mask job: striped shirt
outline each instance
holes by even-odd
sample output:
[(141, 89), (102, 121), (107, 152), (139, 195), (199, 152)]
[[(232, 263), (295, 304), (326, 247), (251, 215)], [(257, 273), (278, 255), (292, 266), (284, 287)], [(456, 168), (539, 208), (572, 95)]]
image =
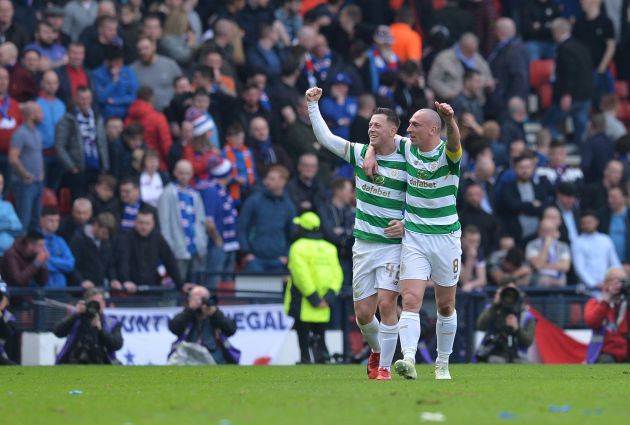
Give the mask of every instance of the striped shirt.
[(384, 230), (391, 220), (403, 220), (405, 194), (407, 185), (406, 165), (404, 156), (397, 151), (387, 155), (377, 155), (378, 173), (373, 179), (368, 178), (362, 169), (363, 162), (368, 146), (363, 144), (350, 143), (349, 162), (354, 166), (356, 186), (356, 211), (355, 226), (353, 234), (355, 238), (368, 241), (395, 244), (401, 243), (401, 238), (390, 238), (384, 235)]
[(442, 141), (432, 152), (422, 152), (406, 138), (400, 138), (399, 151), (405, 155), (407, 169), (407, 191), (405, 211), (405, 229), (414, 232), (424, 234), (447, 234), (460, 229), (460, 225), (456, 208), (456, 198), (460, 174), (461, 149), (457, 152), (448, 152), (446, 148), (446, 142)]

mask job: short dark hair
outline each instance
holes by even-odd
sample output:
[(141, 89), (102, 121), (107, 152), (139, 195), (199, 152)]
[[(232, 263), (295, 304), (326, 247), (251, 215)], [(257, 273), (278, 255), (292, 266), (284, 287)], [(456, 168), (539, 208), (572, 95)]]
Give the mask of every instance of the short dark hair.
[(331, 185), (331, 189), (332, 193), (334, 193), (344, 188), (346, 184), (350, 183), (352, 185), (352, 181), (348, 179), (342, 178), (337, 178), (332, 181)]
[(400, 120), (397, 114), (393, 110), (389, 108), (378, 107), (373, 111), (373, 115), (381, 114), (386, 116), (387, 120), (388, 121), (393, 124), (398, 128), (400, 125)]
[(505, 257), (505, 261), (506, 261), (517, 267), (520, 267), (523, 263), (525, 259), (524, 253), (523, 252), (520, 248), (516, 247), (511, 247), (507, 252)]
[(99, 226), (107, 229), (112, 236), (115, 233), (117, 226), (116, 220), (113, 214), (109, 212), (102, 212), (95, 217), (93, 222)]
[(265, 178), (270, 174), (273, 172), (276, 172), (280, 174), (285, 180), (289, 179), (290, 174), (288, 170), (285, 166), (279, 164), (275, 164), (275, 165), (270, 166), (266, 173), (265, 174)]
[(44, 236), (40, 231), (36, 230), (29, 230), (25, 236), (24, 237), (24, 241), (27, 243), (32, 243), (37, 242), (44, 239)]
[(118, 20), (115, 17), (107, 15), (103, 15), (103, 16), (98, 17), (95, 22), (97, 28), (101, 28), (105, 23), (113, 23), (118, 24)]
[(200, 65), (195, 68), (194, 73), (198, 73), (203, 78), (208, 79), (214, 81), (214, 71), (208, 66), (204, 65)]
[(245, 131), (242, 125), (238, 122), (235, 122), (230, 125), (229, 126), (226, 131), (226, 137), (228, 136), (232, 136), (241, 133), (245, 133)]
[(516, 165), (525, 160), (531, 160), (533, 161), (535, 157), (534, 157), (533, 153), (529, 152), (526, 152), (521, 155), (517, 157), (513, 160), (515, 166)]
[(477, 226), (470, 224), (466, 226), (465, 226), (463, 230), (463, 233), (466, 234), (479, 234), (481, 233), (480, 230)]
[(42, 217), (60, 215), (60, 213), (57, 207), (51, 206), (46, 206), (42, 208), (40, 216)]
[(138, 89), (137, 94), (137, 98), (144, 101), (148, 102), (153, 98), (154, 92), (152, 88), (148, 86), (142, 86)]
[(584, 210), (581, 214), (580, 218), (584, 218), (588, 216), (594, 217), (595, 218), (599, 220), (599, 219), (598, 215), (596, 211), (591, 209)]
[(125, 140), (133, 138), (139, 136), (143, 136), (144, 132), (144, 128), (141, 124), (133, 123), (135, 124), (131, 124), (124, 128), (124, 129), (121, 136), (123, 140)]
[(465, 81), (467, 81), (477, 75), (481, 76), (481, 73), (478, 71), (474, 69), (467, 69), (464, 74), (463, 79)]
[(117, 181), (115, 177), (109, 174), (101, 174), (97, 179), (96, 185), (104, 185), (108, 187), (112, 190), (115, 190), (117, 183)]
[(550, 143), (549, 148), (550, 149), (555, 149), (559, 148), (566, 147), (566, 144), (563, 142), (559, 140), (554, 140)]
[(77, 94), (85, 92), (92, 92), (92, 90), (90, 87), (81, 85), (77, 87), (76, 92)]
[(128, 184), (132, 184), (134, 187), (139, 188), (139, 183), (137, 178), (131, 177), (125, 177), (119, 181), (119, 187)]

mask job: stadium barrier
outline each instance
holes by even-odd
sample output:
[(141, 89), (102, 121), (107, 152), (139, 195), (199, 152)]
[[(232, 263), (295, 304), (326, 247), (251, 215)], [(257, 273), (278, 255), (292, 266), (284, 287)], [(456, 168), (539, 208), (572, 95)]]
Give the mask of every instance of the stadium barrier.
[[(272, 330), (280, 328), (287, 333), (274, 349), (257, 354), (247, 353), (248, 364), (257, 363), (290, 364), (298, 358), (297, 339), (290, 329), (293, 321), (282, 313), (283, 291), (283, 276), (240, 274), (232, 281), (219, 283), (209, 288), (217, 294), (221, 308), (234, 311), (245, 309), (249, 314), (260, 315), (266, 309), (273, 308), (279, 325), (270, 326)], [(8, 288), (12, 301), (12, 311), (24, 336), (22, 342), (24, 364), (50, 364), (50, 358), (42, 360), (42, 346), (57, 349), (60, 341), (51, 340), (51, 330), (68, 312), (67, 305), (75, 305), (83, 292), (82, 288), (71, 287), (61, 289), (39, 288)], [(583, 341), (588, 335), (580, 331), (586, 328), (583, 321), (583, 305), (590, 298), (575, 287), (561, 288), (524, 288), (527, 302), (552, 322)], [(482, 335), (476, 329), (476, 319), (492, 298), (495, 288), (488, 287), (482, 292), (469, 293), (461, 292), (457, 295), (458, 331), (453, 354), (453, 362), (473, 362), (475, 349)], [(110, 313), (144, 314), (152, 311), (154, 316), (174, 314), (185, 303), (185, 296), (174, 289), (157, 286), (140, 286), (137, 294), (130, 296), (109, 296)], [(347, 362), (361, 349), (362, 339), (354, 322), (351, 288), (343, 288), (333, 309), (333, 313), (327, 340), (331, 353), (336, 353), (335, 360)], [(239, 329), (241, 337), (237, 338), (242, 345), (260, 346), (258, 338), (261, 330), (244, 323)], [(430, 327), (435, 323), (436, 309), (432, 289), (428, 287), (422, 311)], [(165, 318), (160, 329), (162, 341), (168, 341), (167, 346), (160, 351), (167, 350), (174, 338), (168, 332)], [(263, 340), (269, 339), (270, 335), (263, 335)], [(141, 326), (148, 327), (147, 323), (141, 322)], [(155, 364), (155, 358), (148, 362)]]

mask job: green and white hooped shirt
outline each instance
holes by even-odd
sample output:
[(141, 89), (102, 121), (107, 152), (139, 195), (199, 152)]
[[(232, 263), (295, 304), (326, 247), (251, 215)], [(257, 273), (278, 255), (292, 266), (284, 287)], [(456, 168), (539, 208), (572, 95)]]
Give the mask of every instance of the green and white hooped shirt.
[(365, 175), (362, 166), (368, 145), (354, 143), (350, 143), (350, 149), (348, 153), (350, 163), (354, 166), (356, 186), (356, 215), (353, 235), (358, 239), (369, 241), (394, 244), (401, 244), (401, 238), (390, 238), (385, 236), (384, 229), (389, 226), (389, 221), (403, 219), (407, 182), (406, 162), (404, 157), (398, 150), (389, 155), (377, 155), (378, 173), (371, 179)]
[(405, 212), (405, 229), (416, 233), (427, 234), (447, 234), (461, 229), (456, 208), (456, 199), (460, 174), (460, 165), (462, 153), (461, 146), (458, 152), (451, 152), (446, 149), (446, 142), (442, 141), (432, 152), (422, 152), (412, 144), (408, 138), (400, 138), (399, 143), (399, 152), (404, 155), (406, 161), (407, 185)]

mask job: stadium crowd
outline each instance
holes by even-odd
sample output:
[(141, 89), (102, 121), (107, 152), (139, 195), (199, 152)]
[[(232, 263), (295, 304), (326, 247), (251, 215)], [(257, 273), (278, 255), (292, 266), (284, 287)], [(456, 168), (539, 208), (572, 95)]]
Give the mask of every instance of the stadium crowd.
[(612, 267), (630, 267), (630, 211), (627, 207), (630, 141), (626, 126), (630, 123), (630, 6), (628, 0), (327, 0), (106, 0), (0, 1), (0, 191), (0, 248), (2, 277), (9, 286), (81, 287), (88, 289), (106, 286), (116, 294), (135, 294), (139, 285), (168, 285), (187, 291), (198, 272), (215, 273), (214, 282), (236, 271), (285, 273), (295, 228), (292, 218), (310, 210), (320, 215), (322, 236), (337, 247), (346, 287), (350, 286), (354, 212), (353, 169), (319, 146), (311, 129), (303, 92), (313, 85), (324, 87), (321, 112), (334, 133), (355, 142), (368, 143), (367, 125), (374, 107), (388, 107), (399, 113), (403, 135), (410, 115), (438, 100), (452, 103), (459, 120), (465, 154), (457, 204), (463, 231), (461, 289), (475, 292), (489, 285), (602, 287), (606, 273)]

